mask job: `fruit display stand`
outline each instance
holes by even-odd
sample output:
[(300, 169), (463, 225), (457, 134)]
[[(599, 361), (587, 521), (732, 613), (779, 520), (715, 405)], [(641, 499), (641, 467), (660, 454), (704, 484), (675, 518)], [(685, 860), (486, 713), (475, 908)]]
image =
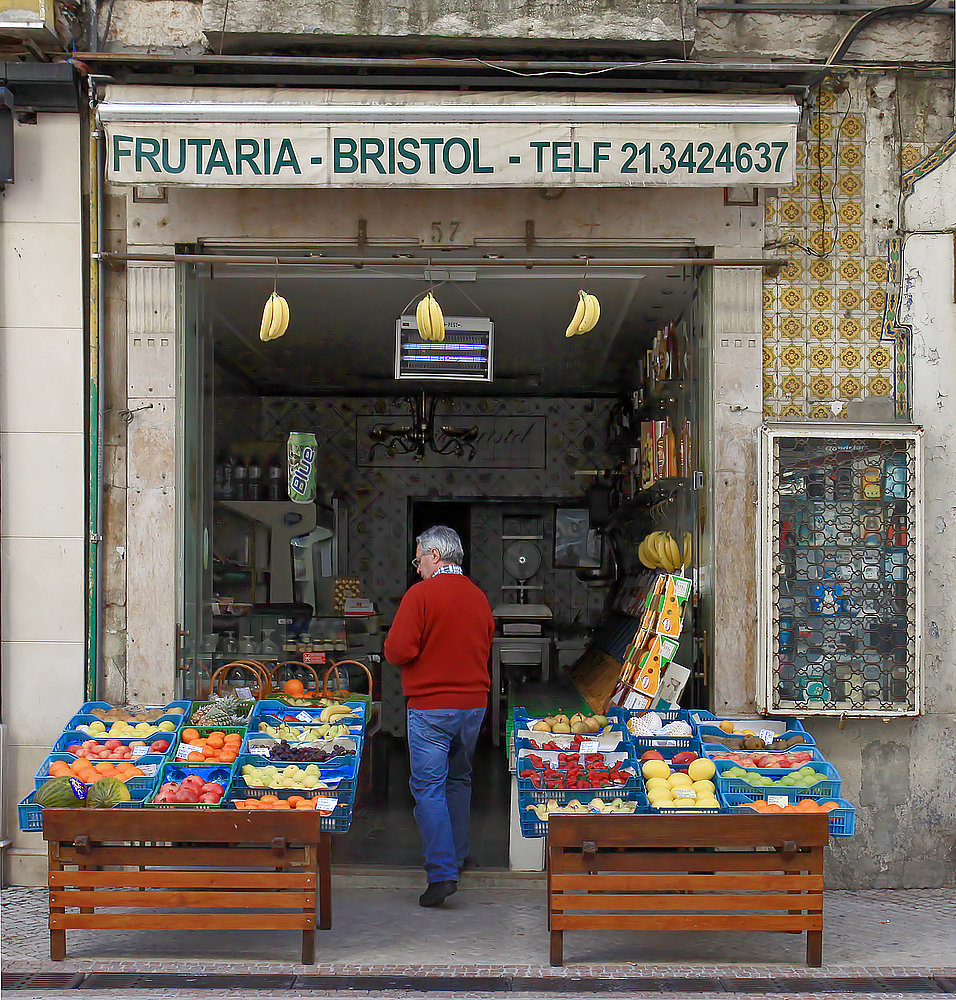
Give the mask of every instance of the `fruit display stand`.
[(65, 959), (67, 929), (146, 929), (154, 931), (181, 929), (221, 929), (237, 931), (294, 930), (302, 932), (302, 964), (315, 963), (316, 906), (319, 928), (331, 929), (331, 837), (321, 830), (319, 814), (313, 811), (248, 811), (232, 809), (44, 809), (43, 836), (48, 843), (50, 952), (52, 961)]
[(826, 815), (727, 815), (700, 813), (680, 815), (551, 815), (547, 824), (547, 883), (551, 965), (563, 965), (563, 932), (573, 930), (628, 930), (649, 932), (692, 931), (773, 931), (807, 933), (807, 965), (822, 966), (823, 896), (823, 849), (830, 841)]

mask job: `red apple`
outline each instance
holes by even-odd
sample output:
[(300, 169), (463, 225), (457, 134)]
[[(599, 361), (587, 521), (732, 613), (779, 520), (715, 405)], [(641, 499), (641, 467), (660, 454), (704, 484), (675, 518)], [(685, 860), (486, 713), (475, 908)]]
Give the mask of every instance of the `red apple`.
[(168, 741), (162, 740), (157, 740), (150, 744), (149, 748), (154, 751), (160, 753), (164, 753), (168, 750), (170, 745)]
[(663, 760), (664, 758), (660, 752), (652, 749), (645, 752), (641, 757), (642, 762), (649, 760)]
[(674, 767), (681, 768), (685, 768), (692, 762), (699, 758), (697, 754), (691, 751), (684, 751), (677, 754), (673, 757), (671, 762)]

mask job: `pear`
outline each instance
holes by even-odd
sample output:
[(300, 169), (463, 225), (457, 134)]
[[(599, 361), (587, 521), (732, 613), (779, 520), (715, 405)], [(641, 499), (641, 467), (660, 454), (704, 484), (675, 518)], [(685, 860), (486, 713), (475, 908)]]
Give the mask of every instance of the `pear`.
[(571, 716), (569, 721), (573, 724), (573, 723), (583, 721), (585, 720), (585, 716), (581, 713), (576, 713)]
[(571, 733), (578, 734), (584, 734), (589, 733), (592, 731), (585, 720), (572, 720), (570, 726)]
[(551, 732), (557, 734), (559, 733), (564, 734), (568, 734), (572, 732), (570, 725), (566, 722), (556, 722), (552, 725)]
[(533, 724), (532, 729), (533, 731), (546, 732), (553, 732), (549, 720), (543, 719)]
[(565, 714), (558, 714), (553, 717), (552, 721), (555, 723), (559, 723), (569, 725), (570, 721)]

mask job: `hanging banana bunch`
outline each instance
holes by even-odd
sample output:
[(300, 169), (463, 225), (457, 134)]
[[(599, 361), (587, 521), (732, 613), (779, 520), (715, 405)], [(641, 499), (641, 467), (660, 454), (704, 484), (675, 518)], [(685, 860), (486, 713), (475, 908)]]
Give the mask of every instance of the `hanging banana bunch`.
[(638, 556), (642, 564), (649, 569), (662, 569), (669, 573), (675, 573), (682, 567), (687, 567), (691, 564), (692, 552), (692, 540), (689, 532), (685, 533), (683, 540), (683, 552), (670, 532), (656, 531), (645, 536), (638, 548)]
[(264, 342), (276, 339), (282, 336), (288, 328), (290, 317), (290, 309), (286, 299), (274, 290), (267, 301), (263, 310), (259, 334), (260, 340)]
[(445, 340), (445, 327), (443, 313), (432, 293), (428, 292), (419, 302), (416, 311), (416, 320), (421, 340), (441, 342)]
[(576, 335), (587, 333), (595, 327), (600, 317), (600, 305), (597, 297), (581, 289), (576, 309), (571, 321), (566, 330), (566, 337), (570, 338)]

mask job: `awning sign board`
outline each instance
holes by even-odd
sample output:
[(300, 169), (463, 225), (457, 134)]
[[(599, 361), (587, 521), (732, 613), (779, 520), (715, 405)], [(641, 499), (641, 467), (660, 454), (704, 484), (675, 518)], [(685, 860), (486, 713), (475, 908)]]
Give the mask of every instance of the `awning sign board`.
[(107, 123), (107, 179), (114, 183), (254, 188), (259, 187), (618, 187), (787, 186), (794, 177), (796, 128), (788, 125), (716, 124), (594, 124), (564, 127), (547, 124), (468, 124), (406, 125), (378, 123), (373, 125), (141, 123)]

